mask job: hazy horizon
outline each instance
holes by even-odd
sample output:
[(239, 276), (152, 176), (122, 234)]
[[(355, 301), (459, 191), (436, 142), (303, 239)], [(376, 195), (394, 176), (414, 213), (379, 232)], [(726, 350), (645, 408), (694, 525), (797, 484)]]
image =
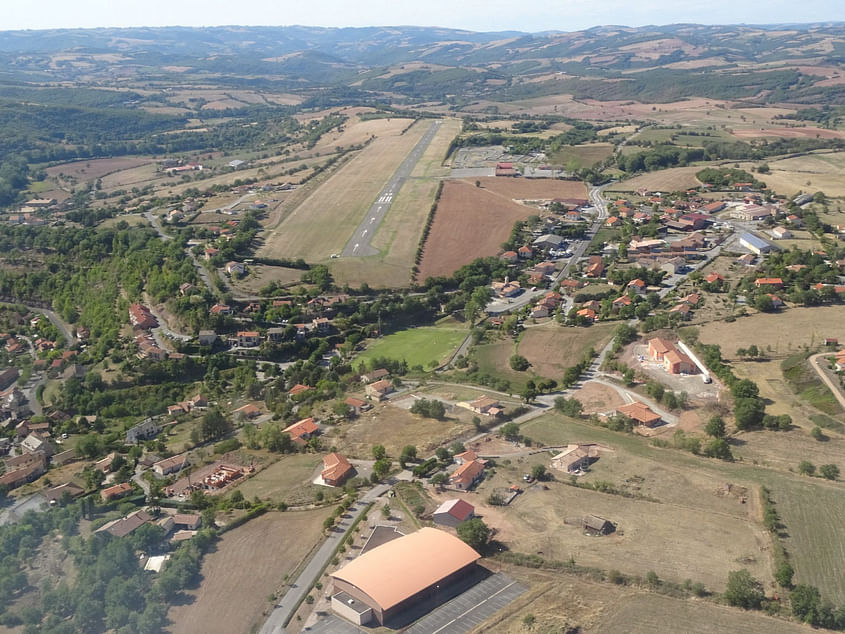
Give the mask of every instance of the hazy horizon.
[(788, 0), (752, 1), (740, 4), (726, 0), (689, 0), (682, 4), (665, 0), (645, 0), (635, 3), (624, 0), (607, 0), (599, 4), (588, 0), (573, 0), (533, 12), (520, 10), (504, 0), (467, 0), (460, 3), (432, 0), (424, 5), (394, 3), (389, 0), (362, 0), (355, 4), (340, 0), (317, 0), (308, 4), (262, 0), (243, 0), (233, 3), (222, 0), (186, 0), (176, 3), (166, 0), (148, 0), (142, 3), (119, 3), (119, 12), (112, 0), (43, 0), (36, 4), (16, 3), (4, 8), (3, 30), (41, 30), (67, 28), (83, 28), (257, 26), (283, 26), (302, 25), (324, 27), (411, 26), (463, 29), (475, 31), (576, 31), (598, 26), (618, 26), (637, 27), (680, 23), (768, 25), (790, 23), (800, 24), (845, 21), (845, 4), (839, 0), (807, 0), (799, 4)]

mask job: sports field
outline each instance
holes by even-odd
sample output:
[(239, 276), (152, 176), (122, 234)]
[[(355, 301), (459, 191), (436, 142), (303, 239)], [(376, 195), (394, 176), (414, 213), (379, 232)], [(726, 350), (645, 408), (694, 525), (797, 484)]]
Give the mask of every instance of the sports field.
[(468, 334), (467, 329), (458, 329), (434, 327), (419, 327), (413, 329), (405, 330), (385, 336), (368, 345), (367, 349), (355, 358), (354, 365), (373, 358), (382, 357), (406, 361), (409, 367), (420, 365), (426, 370), (438, 365), (449, 357)]

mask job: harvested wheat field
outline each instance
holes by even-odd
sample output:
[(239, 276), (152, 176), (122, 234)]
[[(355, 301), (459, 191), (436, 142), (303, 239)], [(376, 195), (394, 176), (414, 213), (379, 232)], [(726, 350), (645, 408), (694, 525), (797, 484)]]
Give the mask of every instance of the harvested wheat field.
[(645, 174), (613, 184), (607, 188), (607, 191), (614, 191), (631, 192), (643, 189), (654, 191), (668, 192), (685, 190), (689, 188), (697, 187), (702, 185), (695, 175), (703, 167), (682, 167), (662, 170)]
[(264, 611), (271, 607), (267, 597), (278, 590), (284, 576), (294, 570), (310, 552), (320, 538), (322, 522), (330, 513), (330, 508), (311, 511), (279, 513), (271, 512), (223, 535), (215, 550), (204, 557), (201, 569), (202, 580), (199, 588), (187, 594), (193, 602), (173, 607), (168, 615), (173, 624), (169, 631), (175, 634), (249, 632), (253, 626), (262, 624), (265, 618)]
[(63, 163), (45, 169), (48, 177), (56, 177), (61, 174), (65, 177), (72, 177), (82, 180), (93, 180), (114, 172), (129, 169), (150, 163), (151, 159), (147, 158), (120, 157), (122, 158), (96, 159)]
[(582, 183), (569, 181), (498, 178), (479, 178), (480, 188), (471, 180), (454, 180), (446, 181), (423, 253), (418, 279), (423, 280), (431, 276), (451, 275), (454, 271), (480, 257), (493, 256), (501, 251), (501, 245), (508, 237), (515, 222), (537, 214), (538, 208), (516, 202), (516, 200), (545, 200), (571, 197), (587, 199), (586, 189)]

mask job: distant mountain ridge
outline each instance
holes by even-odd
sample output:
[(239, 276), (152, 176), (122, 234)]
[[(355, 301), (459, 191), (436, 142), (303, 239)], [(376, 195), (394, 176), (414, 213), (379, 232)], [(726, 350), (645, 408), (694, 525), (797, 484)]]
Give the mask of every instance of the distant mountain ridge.
[(810, 103), (819, 100), (830, 103), (845, 103), (845, 22), (796, 25), (718, 25), (676, 24), (644, 27), (598, 26), (583, 31), (531, 33), (514, 31), (482, 33), (465, 30), (416, 26), (340, 28), (298, 26), (276, 27), (173, 27), (0, 32), (0, 79), (36, 82), (81, 81), (104, 86), (116, 78), (199, 83), (206, 77), (237, 85), (262, 85), (287, 90), (331, 87), (400, 95), (413, 100), (444, 100), (468, 95), (493, 99), (518, 99), (565, 91), (581, 97), (662, 101), (693, 96)]

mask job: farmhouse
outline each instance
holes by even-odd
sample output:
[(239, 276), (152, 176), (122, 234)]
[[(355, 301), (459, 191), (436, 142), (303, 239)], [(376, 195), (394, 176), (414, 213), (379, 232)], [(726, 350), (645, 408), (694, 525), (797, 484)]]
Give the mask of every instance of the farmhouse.
[(96, 534), (108, 533), (116, 537), (122, 538), (130, 534), (142, 526), (149, 522), (152, 518), (146, 511), (140, 509), (122, 518), (107, 523), (95, 531)]
[(484, 465), (481, 461), (473, 460), (464, 463), (450, 475), (449, 480), (451, 485), (460, 490), (468, 490), (477, 482), (483, 478), (484, 470)]
[(433, 520), (435, 524), (455, 527), (462, 522), (472, 518), (474, 515), (474, 506), (464, 500), (456, 499), (446, 501), (437, 508), (433, 514)]
[(426, 527), (414, 533), (394, 539), (362, 554), (332, 575), (335, 593), (332, 597), (333, 611), (359, 625), (375, 620), (380, 626), (402, 611), (421, 601), (431, 598), (442, 592), (444, 588), (474, 572), (479, 554), (454, 535), (432, 528)]
[(158, 435), (160, 428), (158, 424), (152, 418), (148, 418), (143, 421), (135, 425), (126, 431), (126, 444), (135, 444), (140, 441), (144, 440), (148, 440)]
[(321, 476), (325, 484), (331, 486), (340, 486), (355, 473), (355, 469), (342, 454), (334, 452), (329, 454), (323, 459), (324, 467), (321, 473)]
[(594, 444), (570, 444), (564, 450), (552, 457), (551, 462), (551, 467), (555, 469), (569, 473), (574, 473), (578, 471), (584, 470), (599, 457), (599, 447)]
[(384, 379), (389, 378), (390, 374), (388, 370), (383, 368), (379, 368), (365, 374), (361, 375), (362, 381), (366, 383), (372, 383)]
[(301, 420), (285, 428), (282, 432), (289, 434), (292, 440), (298, 444), (304, 444), (313, 436), (318, 433), (319, 429), (312, 417), (309, 417)]
[(187, 455), (184, 454), (179, 455), (164, 459), (154, 463), (153, 470), (157, 475), (164, 476), (179, 471), (187, 461)]
[(638, 424), (648, 427), (653, 427), (657, 425), (661, 422), (661, 417), (648, 408), (644, 403), (635, 402), (616, 408), (616, 413), (626, 417)]
[(779, 289), (783, 287), (783, 280), (780, 278), (757, 278), (754, 283), (756, 288), (766, 287), (770, 287), (775, 289)]
[(237, 342), (239, 347), (254, 347), (259, 345), (261, 340), (260, 335), (258, 331), (237, 331)]
[(392, 384), (386, 380), (380, 380), (366, 386), (365, 390), (366, 396), (372, 400), (381, 401), (386, 399), (388, 394), (394, 391)]
[(494, 417), (500, 415), (503, 411), (498, 400), (487, 396), (482, 396), (468, 403), (468, 409), (478, 414), (486, 415)]
[(351, 410), (354, 415), (358, 415), (363, 412), (368, 411), (373, 408), (371, 404), (364, 400), (353, 397), (349, 397), (345, 399), (344, 403), (351, 408)]
[(108, 501), (122, 497), (129, 494), (132, 490), (131, 484), (126, 483), (122, 483), (106, 488), (101, 491), (101, 496), (104, 501)]

